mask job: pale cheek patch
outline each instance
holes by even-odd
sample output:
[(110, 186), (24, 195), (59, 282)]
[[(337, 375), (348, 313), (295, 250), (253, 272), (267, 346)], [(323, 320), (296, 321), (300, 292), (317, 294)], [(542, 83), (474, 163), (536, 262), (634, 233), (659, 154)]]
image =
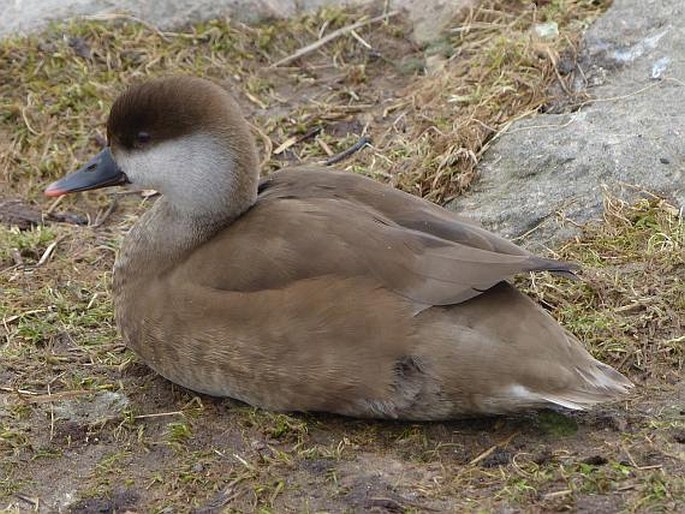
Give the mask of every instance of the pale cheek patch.
[(145, 149), (117, 153), (116, 158), (118, 164), (134, 185), (147, 189), (154, 189), (166, 196), (175, 205), (183, 209), (191, 209), (195, 211), (213, 206), (218, 202), (224, 202), (231, 193), (233, 181), (231, 180), (234, 163), (232, 156), (228, 154), (222, 145), (213, 138), (205, 134), (197, 134), (155, 144)]

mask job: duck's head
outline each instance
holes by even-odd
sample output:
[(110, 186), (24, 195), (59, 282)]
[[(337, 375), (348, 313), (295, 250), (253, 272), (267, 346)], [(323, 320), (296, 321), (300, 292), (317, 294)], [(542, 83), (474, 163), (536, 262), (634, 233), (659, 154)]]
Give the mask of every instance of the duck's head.
[(258, 176), (257, 158), (253, 139), (236, 103), (226, 91), (212, 82), (199, 78), (183, 76), (171, 76), (152, 80), (130, 88), (117, 98), (111, 109), (107, 124), (108, 145), (82, 168), (51, 184), (44, 192), (49, 196), (58, 196), (68, 193), (127, 183), (161, 192), (173, 206), (190, 214), (202, 214), (206, 210), (217, 210), (223, 205), (230, 205), (243, 211), (255, 201)]

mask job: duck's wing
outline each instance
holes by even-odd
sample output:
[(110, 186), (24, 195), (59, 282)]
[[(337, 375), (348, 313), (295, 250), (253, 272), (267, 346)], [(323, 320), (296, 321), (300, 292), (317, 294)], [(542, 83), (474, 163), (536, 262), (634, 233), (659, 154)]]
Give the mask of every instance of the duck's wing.
[(445, 305), (463, 302), (480, 294), (500, 282), (522, 272), (539, 271), (571, 271), (564, 264), (530, 255), (515, 255), (487, 250), (443, 239), (415, 230), (392, 224), (385, 220), (375, 218), (375, 228), (370, 224), (362, 224), (357, 234), (350, 232), (350, 236), (363, 243), (359, 250), (370, 270), (387, 287), (418, 303), (430, 305)]
[[(338, 194), (311, 194), (299, 187), (290, 186), (262, 193), (256, 205), (228, 228), (194, 252), (183, 267), (204, 285), (233, 291), (252, 291), (285, 287), (294, 281), (323, 276), (374, 278), (379, 286), (394, 292), (419, 305), (448, 305), (468, 300), (517, 273), (542, 270), (571, 271), (570, 265), (537, 257), (522, 250), (517, 253), (504, 251), (500, 238), (493, 236), (489, 239), (479, 236), (478, 227), (454, 220), (444, 228), (453, 238), (442, 237), (411, 226), (419, 219), (399, 216), (408, 209), (400, 207), (395, 200), (380, 206), (373, 203), (374, 196), (369, 194), (369, 201), (346, 190), (338, 190)], [(444, 216), (437, 210), (428, 221), (429, 223)], [(388, 197), (397, 192), (383, 187), (381, 192)], [(418, 206), (425, 208), (426, 201), (419, 201)], [(389, 215), (405, 220), (404, 225)], [(479, 244), (472, 244), (472, 233)]]
[(371, 208), (400, 226), (428, 234), (438, 238), (497, 253), (516, 255), (531, 255), (528, 251), (506, 239), (484, 229), (474, 221), (418, 197), (390, 187), (365, 177), (352, 173), (314, 167), (286, 168), (262, 180), (260, 184), (260, 197), (324, 198), (333, 198), (346, 199)]

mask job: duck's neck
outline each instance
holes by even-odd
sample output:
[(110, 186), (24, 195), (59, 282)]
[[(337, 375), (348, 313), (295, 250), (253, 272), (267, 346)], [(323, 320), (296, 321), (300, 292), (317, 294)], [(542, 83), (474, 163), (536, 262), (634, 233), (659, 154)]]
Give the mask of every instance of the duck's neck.
[(172, 208), (166, 198), (162, 197), (156, 202), (154, 206), (139, 219), (124, 239), (118, 255), (115, 267), (115, 278), (123, 277), (129, 282), (140, 276), (164, 273), (169, 266), (183, 258), (185, 254), (201, 244), (209, 236), (210, 227), (191, 222), (178, 215), (178, 211)]
[(246, 127), (238, 126), (218, 144), (216, 139), (202, 135), (184, 137), (182, 141), (159, 146), (158, 151), (166, 162), (147, 171), (150, 175), (163, 168), (169, 179), (158, 184), (163, 196), (135, 225), (122, 245), (115, 272), (126, 273), (126, 280), (131, 281), (133, 277), (163, 273), (167, 268), (181, 261), (184, 256), (213, 236), (220, 229), (230, 224), (254, 204), (257, 197), (258, 175), (258, 162), (256, 150)]
[(166, 198), (162, 197), (156, 203), (132, 228), (122, 244), (115, 267), (115, 288), (122, 279), (129, 283), (138, 278), (162, 274), (183, 260), (190, 253), (212, 237), (220, 230), (229, 225), (254, 203), (246, 204), (240, 209), (235, 209), (213, 217), (192, 217), (173, 207)]
[(163, 277), (174, 270), (175, 266), (184, 261), (192, 251), (210, 239), (220, 230), (231, 223), (235, 218), (229, 218), (202, 221), (184, 216), (165, 198), (161, 197), (154, 206), (139, 219), (124, 239), (115, 263), (113, 274), (113, 296), (116, 321), (122, 336), (127, 345), (140, 353), (142, 322), (138, 315), (149, 300), (150, 294), (154, 296), (164, 282)]

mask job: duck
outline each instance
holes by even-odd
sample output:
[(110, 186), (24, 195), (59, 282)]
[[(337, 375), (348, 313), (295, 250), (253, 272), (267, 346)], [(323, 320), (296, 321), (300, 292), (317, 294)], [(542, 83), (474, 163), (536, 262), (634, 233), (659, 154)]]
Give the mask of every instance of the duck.
[(127, 88), (113, 103), (107, 122), (107, 145), (83, 167), (49, 185), (44, 194), (52, 196), (125, 184), (158, 191), (162, 196), (139, 218), (124, 239), (114, 264), (112, 292), (116, 323), (124, 341), (147, 366), (170, 381), (198, 393), (236, 399), (259, 408), (282, 412), (324, 412), (360, 418), (431, 420), (510, 414), (545, 408), (581, 410), (625, 395), (633, 385), (623, 374), (592, 357), (578, 339), (510, 281), (517, 274), (545, 271), (574, 276), (575, 265), (538, 256), (435, 204), (356, 173), (315, 165), (288, 166), (261, 179), (256, 143), (235, 99), (218, 83), (194, 76), (174, 75), (151, 79)]

